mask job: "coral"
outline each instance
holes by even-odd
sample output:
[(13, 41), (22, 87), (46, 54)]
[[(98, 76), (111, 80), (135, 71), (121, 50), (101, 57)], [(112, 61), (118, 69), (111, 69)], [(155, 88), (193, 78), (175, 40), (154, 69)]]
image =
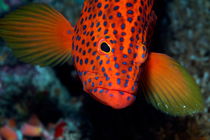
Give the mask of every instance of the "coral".
[(0, 0), (0, 13), (4, 12), (9, 10), (9, 6), (6, 4), (5, 4), (4, 0)]
[[(1, 54), (0, 75), (0, 84), (1, 82), (0, 91), (0, 110), (1, 124), (4, 125), (7, 120), (11, 118), (17, 121), (18, 127), (24, 124), (28, 119), (31, 115), (36, 114), (46, 128), (50, 123), (56, 124), (60, 119), (65, 119), (68, 115), (68, 127), (70, 130), (64, 134), (71, 137), (75, 137), (75, 140), (80, 138), (82, 134), (81, 133), (78, 128), (81, 123), (79, 112), (82, 104), (81, 100), (75, 100), (62, 84), (60, 82), (51, 68), (47, 67), (33, 66), (29, 64), (25, 64), (18, 61), (12, 54), (11, 50), (3, 46), (2, 46), (0, 54)], [(51, 114), (53, 117), (48, 118)], [(45, 116), (47, 112), (49, 116)]]
[(28, 1), (30, 0), (0, 0), (0, 14), (5, 12), (9, 12), (8, 11), (12, 9), (10, 8), (13, 8), (15, 6), (20, 5), (27, 2)]

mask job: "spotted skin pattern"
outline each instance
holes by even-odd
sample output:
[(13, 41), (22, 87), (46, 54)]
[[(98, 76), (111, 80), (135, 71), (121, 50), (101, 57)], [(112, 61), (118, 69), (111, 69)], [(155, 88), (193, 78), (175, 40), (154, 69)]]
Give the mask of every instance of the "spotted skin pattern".
[(37, 64), (41, 66), (52, 66), (64, 63), (68, 61), (72, 58), (77, 71), (83, 84), (84, 90), (97, 100), (104, 104), (116, 109), (124, 108), (132, 104), (135, 100), (138, 87), (140, 92), (145, 96), (146, 100), (156, 108), (168, 114), (182, 116), (191, 114), (202, 111), (204, 107), (203, 99), (199, 88), (189, 73), (172, 58), (164, 54), (152, 52), (148, 52), (151, 38), (156, 20), (156, 15), (152, 9), (154, 0), (85, 0), (80, 18), (74, 28), (69, 21), (57, 11), (45, 4), (33, 3), (22, 7), (10, 13), (0, 20), (0, 36), (8, 43), (7, 45), (12, 49), (14, 53), (21, 61), (32, 64)]
[[(85, 91), (101, 102), (114, 108), (123, 108), (133, 103), (135, 99), (135, 95), (138, 85), (139, 74), (141, 73), (141, 66), (146, 59), (148, 54), (147, 47), (151, 38), (151, 32), (155, 24), (156, 18), (154, 11), (152, 11), (153, 0), (85, 0), (81, 16), (74, 29), (74, 34), (72, 38), (72, 50), (73, 60), (83, 85)], [(111, 51), (107, 53), (101, 50), (101, 45), (104, 41), (109, 46)]]

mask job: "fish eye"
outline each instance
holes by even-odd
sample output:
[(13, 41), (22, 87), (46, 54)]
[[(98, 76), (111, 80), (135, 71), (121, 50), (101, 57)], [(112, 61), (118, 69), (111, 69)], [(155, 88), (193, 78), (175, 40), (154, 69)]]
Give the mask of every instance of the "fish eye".
[(103, 54), (109, 54), (111, 52), (111, 48), (107, 42), (103, 39), (100, 41), (98, 48), (99, 46), (99, 52)]
[(100, 46), (100, 48), (103, 52), (108, 53), (111, 51), (111, 50), (109, 46), (106, 42), (102, 42)]

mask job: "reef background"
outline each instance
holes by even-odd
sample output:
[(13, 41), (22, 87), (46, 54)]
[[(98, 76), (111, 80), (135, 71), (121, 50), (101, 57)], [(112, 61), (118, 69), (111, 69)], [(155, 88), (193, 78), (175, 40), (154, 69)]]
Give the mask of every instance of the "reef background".
[[(193, 116), (181, 117), (175, 117), (169, 116), (156, 110), (145, 101), (144, 97), (140, 95), (136, 102), (131, 106), (122, 110), (114, 110), (101, 104), (94, 100), (82, 90), (82, 86), (71, 63), (62, 66), (53, 68), (34, 66), (20, 62), (13, 55), (11, 51), (2, 40), (0, 44), (0, 121), (2, 125), (7, 119), (15, 119), (20, 126), (24, 122), (32, 115), (36, 114), (41, 121), (46, 127), (50, 123), (55, 123), (61, 120), (68, 122), (68, 130), (65, 136), (71, 140), (167, 140), (210, 140), (210, 43), (210, 0), (156, 0), (155, 5), (155, 9), (158, 19), (151, 47), (151, 51), (163, 52), (173, 57), (185, 67), (193, 76), (200, 87), (205, 100), (205, 110), (202, 112)], [(43, 2), (49, 4), (63, 14), (74, 24), (79, 17), (82, 6), (83, 0), (0, 0), (0, 14), (3, 15), (20, 5), (32, 2)]]

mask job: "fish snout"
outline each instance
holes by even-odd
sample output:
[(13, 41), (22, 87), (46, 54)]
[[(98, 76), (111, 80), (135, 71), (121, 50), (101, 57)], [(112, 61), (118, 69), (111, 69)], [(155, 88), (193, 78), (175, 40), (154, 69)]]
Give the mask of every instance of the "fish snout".
[(130, 93), (123, 91), (114, 90), (101, 88), (96, 88), (94, 89), (90, 92), (89, 92), (91, 96), (92, 96), (96, 99), (102, 103), (111, 107), (115, 109), (121, 109), (126, 107), (130, 105), (135, 101), (136, 97)]

